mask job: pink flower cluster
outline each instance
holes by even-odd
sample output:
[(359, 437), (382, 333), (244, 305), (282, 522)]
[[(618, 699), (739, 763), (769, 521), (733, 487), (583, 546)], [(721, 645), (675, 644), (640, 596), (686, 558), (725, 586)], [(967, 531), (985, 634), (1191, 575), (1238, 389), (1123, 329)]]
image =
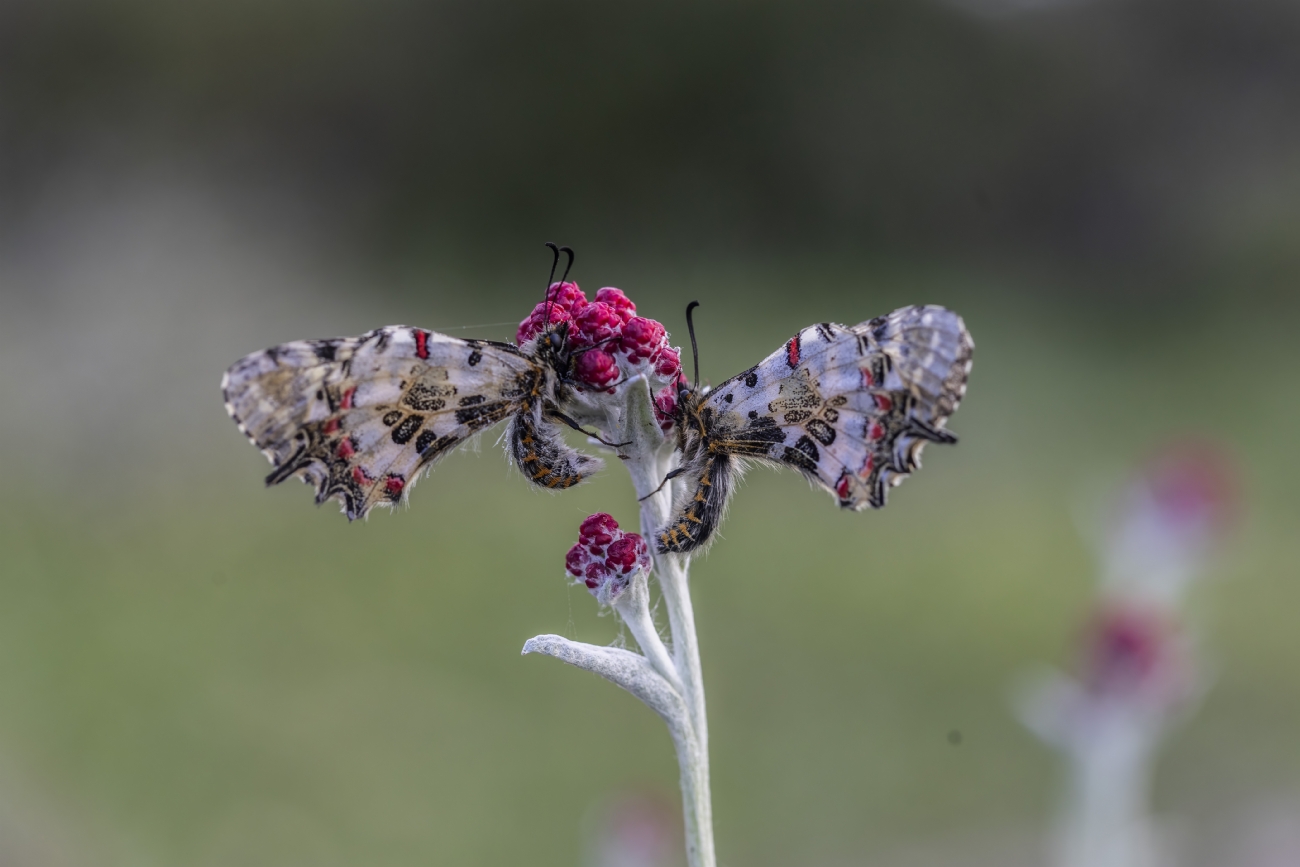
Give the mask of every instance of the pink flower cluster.
[(1111, 602), (1095, 614), (1084, 644), (1083, 682), (1095, 697), (1140, 697), (1144, 701), (1173, 705), (1187, 696), (1194, 687), (1194, 674), (1185, 639), (1176, 623), (1167, 614), (1147, 606)]
[(579, 540), (566, 554), (566, 570), (569, 575), (585, 584), (591, 593), (604, 603), (612, 603), (629, 585), (634, 574), (639, 570), (649, 570), (650, 562), (647, 545), (640, 534), (623, 532), (614, 518), (607, 513), (596, 513), (584, 520), (580, 527)]
[(1237, 515), (1239, 504), (1237, 475), (1226, 453), (1212, 444), (1197, 442), (1184, 442), (1167, 448), (1150, 461), (1144, 471), (1144, 480), (1160, 521), (1171, 529), (1197, 536), (1221, 534), (1229, 529)]
[(1106, 692), (1121, 691), (1141, 685), (1156, 673), (1167, 652), (1169, 624), (1153, 613), (1113, 606), (1098, 612), (1090, 629), (1085, 646), (1086, 659), (1085, 670), (1088, 683), (1096, 690)]
[(687, 384), (687, 380), (679, 370), (677, 377), (668, 385), (654, 394), (654, 411), (657, 422), (664, 434), (670, 433), (675, 423), (678, 409), (678, 390), (680, 386)]
[(547, 300), (538, 304), (517, 330), (516, 341), (519, 345), (534, 339), (549, 326), (568, 323), (567, 344), (574, 358), (574, 375), (578, 381), (598, 390), (608, 389), (622, 379), (648, 371), (661, 381), (674, 380), (680, 372), (680, 356), (678, 350), (668, 345), (666, 332), (662, 324), (654, 320), (637, 316), (635, 304), (620, 290), (612, 287), (601, 288), (590, 303), (575, 282), (553, 283), (548, 291)]

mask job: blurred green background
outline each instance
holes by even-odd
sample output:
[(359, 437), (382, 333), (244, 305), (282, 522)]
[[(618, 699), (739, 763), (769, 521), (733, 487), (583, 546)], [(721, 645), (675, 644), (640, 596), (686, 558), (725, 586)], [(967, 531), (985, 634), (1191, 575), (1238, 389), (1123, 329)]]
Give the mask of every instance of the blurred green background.
[(752, 364), (811, 321), (857, 322), (907, 303), (943, 303), (962, 313), (978, 344), (968, 398), (951, 424), (962, 444), (926, 452), (926, 466), (880, 513), (849, 515), (791, 473), (752, 472), (694, 581), (711, 720), (715, 812), (722, 865), (1036, 865), (1060, 784), (1057, 760), (1014, 720), (1008, 696), (1019, 677), (1042, 661), (1068, 666), (1094, 589), (1094, 562), (1074, 523), (1081, 499), (1168, 441), (1194, 435), (1223, 442), (1242, 468), (1247, 518), (1195, 609), (1215, 686), (1161, 757), (1154, 808), (1191, 844), (1192, 864), (1296, 864), (1250, 859), (1259, 839), (1300, 839), (1299, 465), (1294, 450), (1300, 419), (1300, 6), (1280, 0), (990, 0), (775, 3), (412, 2), (340, 0), (192, 3), (15, 0), (0, 6), (0, 439), (8, 456), (0, 508), (0, 863), (11, 865), (579, 864), (583, 815), (618, 791), (676, 799), (676, 764), (661, 721), (619, 689), (552, 660), (518, 656), (524, 640), (545, 631), (605, 644), (620, 632), (561, 571), (581, 517), (601, 510), (634, 524), (632, 487), (616, 466), (586, 488), (554, 496), (529, 489), (488, 437), (443, 463), (403, 510), (351, 525), (296, 484), (264, 490), (265, 464), (224, 415), (217, 383), (230, 362), (265, 345), (401, 323), (507, 339), (545, 287), (546, 239), (574, 245), (583, 288), (617, 285), (684, 342), (684, 303), (696, 298), (704, 375), (716, 382)]

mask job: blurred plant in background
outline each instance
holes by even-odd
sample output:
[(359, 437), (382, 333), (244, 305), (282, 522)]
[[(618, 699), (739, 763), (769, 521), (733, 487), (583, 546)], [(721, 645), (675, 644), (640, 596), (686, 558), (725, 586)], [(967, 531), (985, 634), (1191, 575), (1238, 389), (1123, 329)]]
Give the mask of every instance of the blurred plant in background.
[(1020, 695), (1021, 717), (1036, 734), (1063, 754), (1067, 764), (1068, 783), (1057, 832), (1055, 863), (1060, 867), (1157, 867), (1174, 863), (1171, 849), (1151, 815), (1148, 803), (1157, 753), (1172, 725), (1190, 714), (1211, 677), (1195, 651), (1195, 632), (1188, 619), (1188, 597), (1194, 583), (1211, 571), (1218, 548), (1234, 521), (1239, 503), (1236, 477), (1222, 451), (1206, 445), (1178, 445), (1161, 452), (1137, 472), (1101, 518), (1097, 552), (1101, 566), (1099, 596), (1082, 642), (1077, 680), (1061, 674), (1044, 675)]
[(677, 867), (680, 862), (682, 832), (675, 803), (657, 790), (644, 789), (610, 793), (590, 809), (583, 822), (583, 867)]

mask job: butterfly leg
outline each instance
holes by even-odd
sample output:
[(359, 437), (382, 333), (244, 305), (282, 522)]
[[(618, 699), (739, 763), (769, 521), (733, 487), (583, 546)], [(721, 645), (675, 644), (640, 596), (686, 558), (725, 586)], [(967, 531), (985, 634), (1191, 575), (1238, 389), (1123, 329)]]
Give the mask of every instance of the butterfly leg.
[(680, 467), (668, 472), (658, 487), (653, 491), (642, 497), (638, 498), (638, 502), (642, 502), (660, 492), (669, 481), (686, 472), (686, 467)]
[(619, 448), (625, 446), (630, 445), (632, 441), (621, 443), (612, 443), (604, 439), (597, 434), (585, 430), (577, 421), (557, 410), (551, 409), (547, 411), (547, 416), (561, 422), (567, 426), (612, 448)]
[(508, 434), (509, 450), (516, 465), (531, 483), (550, 489), (573, 487), (601, 468), (602, 461), (572, 449), (564, 442), (559, 428), (545, 418), (541, 418), (526, 409), (513, 417)]

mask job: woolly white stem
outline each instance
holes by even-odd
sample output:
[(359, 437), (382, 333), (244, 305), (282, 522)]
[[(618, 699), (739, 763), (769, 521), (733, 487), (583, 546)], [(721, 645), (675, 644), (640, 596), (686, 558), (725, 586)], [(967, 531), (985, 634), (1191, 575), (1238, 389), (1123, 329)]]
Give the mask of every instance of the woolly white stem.
[(685, 694), (677, 668), (661, 638), (649, 608), (649, 595), (648, 584), (645, 574), (641, 573), (633, 581), (630, 587), (614, 601), (613, 606), (625, 623), (645, 656), (657, 672), (666, 679), (671, 686), (681, 694)]
[[(654, 566), (670, 624), (671, 656), (660, 637), (649, 609), (647, 580), (642, 575), (613, 603), (645, 655), (614, 648), (598, 648), (551, 635), (538, 636), (525, 644), (523, 653), (541, 652), (602, 676), (638, 696), (667, 722), (679, 760), (688, 867), (716, 867), (711, 810), (706, 709), (698, 644), (689, 589), (688, 558), (655, 553)], [(675, 461), (671, 442), (666, 442), (655, 419), (650, 382), (642, 375), (626, 383), (622, 401), (573, 406), (575, 419), (598, 426), (605, 436), (627, 444), (620, 449), (641, 505), (641, 532), (654, 553), (656, 532), (670, 518), (674, 491), (682, 482), (660, 486)]]
[[(689, 867), (714, 867), (715, 862), (711, 809), (706, 708), (698, 643), (690, 594), (687, 558), (655, 553), (655, 571), (667, 610), (673, 647), (673, 664), (680, 678), (689, 726), (675, 741), (680, 770)], [(655, 551), (655, 532), (670, 519), (673, 494), (670, 485), (642, 502), (641, 517), (642, 531)], [(669, 461), (627, 462), (639, 497), (644, 497), (658, 486), (669, 469)]]

